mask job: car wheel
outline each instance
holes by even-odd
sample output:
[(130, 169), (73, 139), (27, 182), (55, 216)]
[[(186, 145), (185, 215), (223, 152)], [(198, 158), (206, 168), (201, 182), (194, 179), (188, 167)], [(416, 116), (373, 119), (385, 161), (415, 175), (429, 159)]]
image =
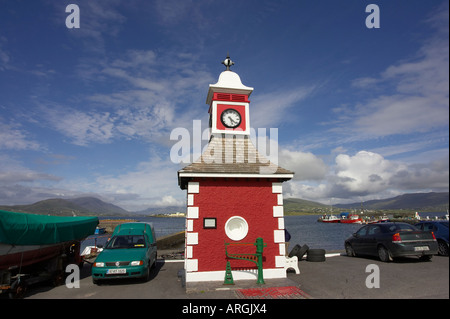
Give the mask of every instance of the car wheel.
[(355, 257), (356, 255), (354, 250), (352, 246), (350, 245), (352, 244), (346, 243), (345, 246), (345, 248), (347, 256), (351, 257)]
[(433, 256), (431, 255), (424, 255), (422, 256), (421, 256), (418, 258), (422, 261), (429, 261), (431, 260)]
[(448, 244), (441, 240), (439, 240), (438, 243), (438, 254), (444, 256), (448, 256), (449, 254), (449, 249)]
[(393, 260), (392, 256), (388, 249), (383, 246), (380, 245), (378, 248), (378, 255), (380, 260), (384, 262), (389, 262)]

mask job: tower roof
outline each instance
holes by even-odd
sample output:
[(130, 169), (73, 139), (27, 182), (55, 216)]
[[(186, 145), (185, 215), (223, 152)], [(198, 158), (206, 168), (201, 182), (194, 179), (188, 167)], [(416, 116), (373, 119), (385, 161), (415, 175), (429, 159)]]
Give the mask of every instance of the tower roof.
[(227, 54), (227, 58), (221, 63), (226, 66), (226, 70), (221, 73), (217, 83), (209, 85), (209, 89), (206, 101), (206, 104), (210, 105), (214, 93), (225, 93), (240, 94), (244, 94), (248, 96), (252, 93), (253, 89), (252, 87), (248, 87), (242, 84), (241, 80), (238, 74), (230, 70), (231, 65), (234, 65), (234, 63)]
[(288, 180), (292, 178), (294, 173), (271, 162), (259, 153), (248, 136), (236, 136), (224, 134), (212, 137), (206, 149), (200, 157), (200, 158), (191, 164), (178, 171), (178, 181), (180, 188), (185, 189), (190, 179), (194, 177), (207, 177), (216, 178), (220, 177), (243, 178), (277, 178), (283, 180)]

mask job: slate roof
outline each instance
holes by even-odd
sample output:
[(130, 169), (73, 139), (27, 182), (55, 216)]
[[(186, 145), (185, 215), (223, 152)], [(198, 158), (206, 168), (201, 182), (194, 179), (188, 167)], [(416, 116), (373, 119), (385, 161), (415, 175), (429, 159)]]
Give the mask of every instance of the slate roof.
[(271, 162), (265, 157), (260, 154), (247, 135), (236, 135), (219, 134), (213, 135), (205, 151), (196, 161), (189, 165), (178, 171), (178, 176), (179, 186), (183, 189), (185, 189), (189, 180), (193, 177), (246, 177), (279, 178), (284, 180), (288, 180), (292, 178), (294, 173)]

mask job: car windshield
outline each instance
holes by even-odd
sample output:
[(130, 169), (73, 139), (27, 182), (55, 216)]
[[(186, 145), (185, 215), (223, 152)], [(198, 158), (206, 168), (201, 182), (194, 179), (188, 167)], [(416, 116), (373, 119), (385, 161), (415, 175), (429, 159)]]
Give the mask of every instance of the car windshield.
[(109, 242), (105, 248), (106, 249), (118, 249), (139, 248), (143, 248), (145, 247), (145, 243), (144, 236), (142, 235), (117, 235), (119, 236), (114, 236)]

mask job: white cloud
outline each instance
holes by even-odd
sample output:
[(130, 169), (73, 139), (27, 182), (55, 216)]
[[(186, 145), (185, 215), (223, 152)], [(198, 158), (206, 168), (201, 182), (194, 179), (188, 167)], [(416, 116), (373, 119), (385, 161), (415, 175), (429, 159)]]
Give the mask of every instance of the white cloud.
[(291, 151), (286, 149), (282, 149), (279, 153), (279, 165), (285, 168), (295, 172), (294, 180), (321, 180), (327, 175), (328, 169), (326, 165), (323, 160), (311, 153), (307, 153), (298, 151)]
[(376, 153), (365, 151), (359, 151), (354, 155), (340, 154), (336, 156), (334, 165), (324, 179), (307, 183), (296, 181), (286, 183), (285, 193), (287, 197), (297, 197), (312, 200), (317, 200), (327, 204), (331, 202), (355, 202), (368, 199), (392, 197), (405, 192), (438, 191), (448, 191), (449, 179), (448, 154), (445, 158), (422, 163), (410, 163), (391, 161)]
[(2, 123), (0, 126), (0, 150), (38, 150), (42, 148), (38, 142), (34, 141), (28, 137), (29, 134), (20, 127), (20, 125), (9, 124), (5, 123), (6, 121), (0, 117), (0, 123)]
[(256, 94), (252, 100), (252, 108), (257, 109), (257, 112), (252, 112), (252, 119), (251, 117), (252, 126), (256, 128), (264, 128), (277, 127), (280, 123), (284, 123), (296, 120), (292, 117), (292, 113), (289, 113), (289, 109), (297, 105), (301, 101), (308, 97), (314, 91), (315, 87), (311, 86), (312, 87), (297, 87), (292, 89), (288, 89), (280, 91), (273, 91), (262, 94)]
[[(177, 182), (177, 165), (172, 163), (165, 157), (161, 157), (154, 152), (148, 161), (139, 163), (134, 169), (126, 173), (118, 175), (100, 176), (96, 178), (94, 188), (85, 190), (95, 192), (103, 195), (109, 197), (117, 195), (123, 196), (117, 204), (122, 207), (129, 210), (134, 211), (142, 210), (150, 206), (167, 204), (174, 205), (184, 204), (184, 192), (178, 189)], [(126, 195), (137, 195), (130, 198), (123, 197)]]
[(407, 96), (396, 96), (382, 97), (378, 98), (366, 104), (367, 109), (370, 110), (368, 114), (361, 116), (354, 121), (355, 129), (364, 134), (368, 134), (374, 136), (382, 136), (398, 134), (407, 134), (415, 132), (427, 132), (437, 127), (448, 125), (448, 105), (446, 106), (442, 103), (433, 103), (433, 97)]
[(336, 184), (353, 193), (359, 193), (363, 194), (370, 193), (375, 193), (385, 189), (389, 186), (389, 179), (393, 174), (392, 170), (395, 168), (390, 161), (386, 160), (380, 155), (375, 153), (364, 151), (359, 151), (355, 156), (350, 156), (343, 154), (339, 154), (336, 158), (336, 171), (335, 175), (337, 178)]
[(128, 50), (119, 57), (85, 61), (81, 64), (78, 75), (82, 77), (89, 76), (89, 85), (96, 83), (113, 87), (118, 86), (107, 93), (98, 93), (81, 97), (81, 101), (70, 106), (50, 101), (36, 101), (39, 111), (32, 116), (28, 116), (29, 120), (39, 125), (43, 124), (61, 133), (73, 144), (85, 146), (95, 143), (105, 144), (120, 139), (140, 139), (146, 141), (158, 142), (168, 138), (171, 129), (189, 124), (193, 119), (207, 116), (207, 106), (202, 108), (191, 103), (198, 100), (200, 96), (198, 92), (213, 81), (211, 75), (198, 67), (194, 70), (185, 67), (196, 59), (189, 54), (172, 53), (157, 55), (152, 50)]
[(113, 137), (114, 120), (109, 112), (84, 112), (70, 107), (48, 104), (50, 105), (39, 105), (39, 115), (44, 123), (48, 123), (52, 127), (59, 132), (70, 139), (73, 144), (83, 146), (93, 142), (102, 144), (110, 142)]
[(165, 195), (167, 196), (163, 196), (161, 200), (156, 201), (155, 204), (157, 206), (163, 206), (161, 207), (168, 206), (182, 206), (186, 204), (184, 200), (174, 198), (174, 197), (170, 195)]

